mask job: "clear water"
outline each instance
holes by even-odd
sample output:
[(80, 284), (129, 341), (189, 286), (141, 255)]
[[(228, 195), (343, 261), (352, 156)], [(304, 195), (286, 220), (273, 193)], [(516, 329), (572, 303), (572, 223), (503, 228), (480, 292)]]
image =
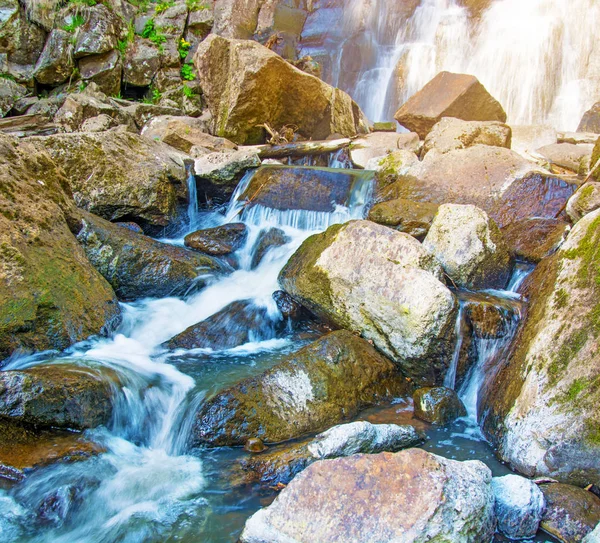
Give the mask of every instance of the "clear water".
[[(91, 339), (60, 355), (45, 353), (13, 359), (4, 369), (26, 368), (42, 363), (68, 363), (109, 368), (118, 374), (123, 387), (115, 391), (113, 419), (108, 427), (86, 432), (86, 437), (104, 446), (104, 453), (83, 462), (57, 465), (37, 470), (12, 488), (0, 491), (0, 541), (28, 543), (94, 543), (235, 542), (247, 518), (260, 507), (270, 504), (275, 494), (250, 487), (232, 487), (231, 468), (245, 452), (232, 448), (190, 450), (187, 442), (194, 414), (204, 398), (245, 378), (257, 374), (276, 364), (283, 356), (301, 347), (303, 343), (288, 337), (248, 343), (228, 351), (203, 350), (168, 352), (160, 344), (195, 323), (200, 322), (234, 301), (252, 299), (256, 307), (265, 307), (273, 320), (282, 319), (272, 299), (280, 269), (306, 237), (335, 223), (363, 217), (372, 191), (372, 182), (357, 183), (348, 196), (349, 207), (339, 207), (332, 213), (317, 214), (305, 211), (279, 212), (260, 207), (248, 208), (239, 200), (251, 178), (251, 172), (241, 182), (228, 209), (221, 214), (201, 214), (191, 206), (187, 229), (244, 220), (250, 231), (246, 245), (235, 254), (239, 269), (224, 277), (212, 277), (204, 290), (187, 298), (149, 299), (123, 305), (124, 321), (117, 333), (111, 339)], [(506, 472), (478, 431), (475, 416), (470, 416), (447, 429), (426, 428), (430, 438), (426, 449), (455, 458), (480, 458), (498, 474)], [(285, 246), (270, 250), (255, 270), (250, 267), (254, 243), (260, 231), (275, 226), (283, 229), (290, 240)], [(407, 406), (391, 406), (393, 421), (402, 422)], [(474, 367), (472, 383), (483, 377), (484, 362)], [(471, 393), (469, 388), (462, 394), (466, 401)]]

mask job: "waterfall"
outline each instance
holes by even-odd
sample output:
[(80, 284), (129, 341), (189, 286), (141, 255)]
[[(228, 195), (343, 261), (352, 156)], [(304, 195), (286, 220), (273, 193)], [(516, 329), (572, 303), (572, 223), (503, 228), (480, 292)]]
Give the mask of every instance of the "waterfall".
[(459, 0), (422, 0), (411, 10), (411, 2), (388, 2), (384, 0), (345, 0), (341, 36), (331, 36), (327, 46), (332, 68), (325, 76), (328, 81), (350, 93), (372, 121), (391, 120), (397, 108), (442, 70), (473, 74), (504, 107), (512, 124), (550, 124), (560, 130), (575, 130), (584, 112), (600, 98), (600, 46), (592, 38), (600, 20), (600, 4), (594, 0), (490, 0), (481, 14), (472, 12)]

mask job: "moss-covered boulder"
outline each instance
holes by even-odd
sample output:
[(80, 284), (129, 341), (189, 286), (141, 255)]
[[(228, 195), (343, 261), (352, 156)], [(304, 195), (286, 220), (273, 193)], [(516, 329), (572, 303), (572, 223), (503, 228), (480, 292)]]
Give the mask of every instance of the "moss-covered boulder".
[(413, 237), (368, 221), (354, 221), (341, 225), (332, 226), (324, 233), (308, 238), (286, 264), (279, 277), (281, 287), (315, 314), (338, 327), (353, 331), (374, 342), (378, 349), (397, 362), (405, 375), (424, 385), (441, 384), (451, 359), (456, 339), (454, 330), (457, 310), (456, 298), (442, 282), (442, 271), (434, 257)]
[(112, 286), (121, 300), (133, 300), (145, 297), (159, 297), (183, 295), (206, 284), (198, 277), (222, 271), (221, 263), (208, 255), (171, 245), (161, 243), (126, 227), (116, 225), (87, 212), (81, 212), (81, 219), (74, 227), (77, 237), (90, 262), (106, 279)]
[(112, 389), (117, 383), (114, 374), (65, 364), (55, 364), (20, 370), (0, 371), (0, 417), (15, 423), (38, 427), (48, 427), (74, 429), (92, 428), (109, 422), (112, 415)]
[(472, 290), (491, 288), (503, 289), (509, 281), (513, 263), (512, 257), (500, 231), (496, 224), (483, 210), (471, 205), (444, 204), (439, 208), (423, 244), (424, 248), (431, 252), (441, 264), (445, 272), (455, 285)]
[(531, 280), (531, 302), (525, 322), (514, 342), (512, 351), (496, 376), (488, 382), (480, 408), (484, 417), (484, 430), (498, 447), (500, 456), (525, 475), (542, 475), (581, 485), (600, 482), (600, 415), (597, 407), (600, 400), (600, 359), (598, 355), (600, 331), (600, 278), (598, 263), (600, 259), (600, 211), (594, 211), (579, 221), (557, 253), (540, 264)]
[(566, 211), (570, 219), (575, 223), (587, 214), (600, 208), (600, 183), (598, 182), (590, 181), (581, 186), (569, 200), (567, 204)]
[(267, 122), (276, 131), (285, 126), (294, 126), (304, 138), (325, 139), (333, 133), (349, 137), (365, 130), (360, 109), (347, 94), (294, 67), (274, 52), (254, 41), (229, 39), (212, 34), (199, 45), (194, 60), (204, 97), (215, 121), (214, 134), (231, 140), (239, 144), (263, 143), (267, 132), (260, 125)]
[(120, 312), (115, 295), (110, 286), (90, 264), (84, 252), (70, 232), (68, 224), (72, 220), (76, 210), (69, 196), (66, 179), (46, 152), (41, 152), (28, 143), (0, 134), (0, 359), (7, 357), (12, 351), (21, 348), (28, 350), (63, 349), (92, 335), (107, 331), (118, 322)]
[(186, 156), (162, 143), (149, 140), (139, 135), (116, 129), (107, 132), (60, 134), (44, 137), (33, 137), (28, 140), (41, 149), (45, 149), (65, 172), (77, 206), (109, 220), (132, 220), (139, 224), (147, 231), (157, 231), (177, 221), (178, 207), (187, 203), (187, 176), (185, 164)]
[(278, 442), (321, 430), (355, 415), (362, 409), (384, 399), (407, 394), (408, 385), (393, 363), (377, 352), (369, 343), (347, 331), (338, 331), (330, 334), (289, 356), (273, 368), (262, 374), (245, 380), (210, 399), (199, 410), (192, 429), (192, 442), (197, 445), (203, 444), (218, 446), (244, 445), (248, 439), (257, 437), (266, 442)]

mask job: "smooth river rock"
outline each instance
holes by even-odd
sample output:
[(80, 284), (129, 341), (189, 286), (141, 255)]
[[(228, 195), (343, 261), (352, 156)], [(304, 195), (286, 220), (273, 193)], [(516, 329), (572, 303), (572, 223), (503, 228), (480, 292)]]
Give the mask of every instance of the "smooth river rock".
[(494, 505), (490, 470), (479, 461), (459, 462), (445, 459), (418, 449), (410, 449), (397, 453), (383, 453), (376, 455), (357, 455), (345, 458), (316, 462), (298, 475), (268, 508), (261, 509), (247, 521), (240, 539), (242, 543), (312, 543), (316, 542), (343, 543), (374, 543), (384, 541), (401, 541), (405, 543), (428, 541), (458, 541), (466, 543), (478, 543), (491, 540), (495, 528)]
[(247, 379), (209, 399), (199, 410), (192, 431), (192, 443), (197, 445), (224, 446), (244, 445), (249, 438), (259, 438), (265, 442), (278, 442), (321, 430), (356, 414), (362, 409), (385, 399), (406, 394), (408, 386), (393, 363), (377, 352), (369, 343), (347, 331), (338, 331), (327, 335), (297, 352), (288, 356), (280, 363), (263, 374)]
[(231, 254), (243, 246), (248, 236), (247, 227), (242, 223), (231, 223), (208, 229), (200, 230), (191, 233), (186, 236), (184, 240), (186, 247), (214, 256), (222, 256)]
[(413, 395), (414, 411), (414, 417), (436, 425), (445, 425), (467, 414), (465, 407), (455, 391), (449, 388), (443, 387), (426, 387), (416, 390)]
[(406, 376), (423, 385), (441, 384), (451, 359), (456, 339), (454, 330), (457, 308), (455, 297), (442, 282), (442, 271), (432, 254), (425, 250), (417, 240), (410, 236), (368, 221), (352, 221), (343, 225), (332, 226), (326, 232), (309, 237), (290, 259), (280, 274), (279, 280), (281, 287), (316, 315), (338, 327), (353, 331), (372, 341), (384, 353), (397, 363)]

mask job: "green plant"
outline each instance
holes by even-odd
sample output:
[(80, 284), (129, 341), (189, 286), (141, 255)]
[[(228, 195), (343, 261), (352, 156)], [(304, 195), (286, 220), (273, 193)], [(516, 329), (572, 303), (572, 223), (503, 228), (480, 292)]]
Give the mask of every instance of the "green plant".
[(159, 46), (166, 41), (166, 36), (164, 36), (160, 30), (155, 27), (155, 22), (153, 18), (147, 21), (142, 32), (142, 37), (150, 40), (154, 44)]
[(71, 33), (76, 32), (74, 31), (85, 23), (85, 18), (80, 14), (76, 13), (71, 17), (71, 22), (63, 26), (63, 30)]
[(126, 52), (129, 44), (133, 43), (135, 39), (135, 29), (133, 23), (129, 23), (126, 36), (123, 40), (118, 40), (117, 45), (117, 49), (123, 57)]
[(155, 12), (156, 14), (160, 14), (164, 12), (171, 7), (175, 6), (174, 2), (168, 1), (164, 1), (166, 2), (161, 2), (156, 5), (155, 8)]
[(0, 73), (0, 78), (11, 80), (11, 81), (15, 81), (15, 77), (10, 74), (2, 73)]
[(95, 0), (67, 0), (67, 4), (69, 5), (80, 6), (86, 6), (90, 7), (95, 6), (98, 2)]
[(178, 50), (181, 60), (185, 60), (191, 47), (191, 43), (182, 38), (181, 38), (178, 44)]
[(129, 3), (139, 8), (141, 12), (147, 12), (150, 2), (150, 0), (129, 0)]
[(197, 11), (206, 10), (210, 8), (209, 4), (206, 3), (200, 0), (186, 0), (186, 7), (187, 5), (189, 11)]
[(186, 63), (188, 64), (183, 64), (181, 67), (181, 76), (183, 80), (187, 81), (191, 81), (195, 80), (196, 76), (193, 69), (193, 65), (190, 63)]
[(81, 92), (84, 91), (88, 85), (88, 82), (86, 81), (82, 81), (79, 85), (78, 89), (80, 93)]
[(183, 85), (182, 92), (185, 97), (190, 98), (194, 97), (196, 94), (191, 88), (186, 85)]

